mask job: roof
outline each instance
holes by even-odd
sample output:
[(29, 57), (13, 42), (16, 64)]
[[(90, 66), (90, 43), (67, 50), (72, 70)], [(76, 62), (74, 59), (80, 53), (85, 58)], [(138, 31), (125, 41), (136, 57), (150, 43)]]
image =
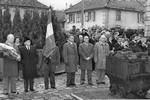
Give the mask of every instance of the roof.
[[(129, 0), (131, 1), (123, 0), (85, 0), (84, 5), (84, 10), (90, 10), (94, 9), (109, 8), (123, 10), (136, 11), (140, 12), (144, 12), (144, 6), (140, 3), (135, 0)], [(82, 7), (82, 1), (80, 1), (80, 2), (74, 5), (66, 10), (66, 13), (72, 12), (76, 12), (81, 11)]]
[(27, 7), (36, 8), (45, 9), (49, 9), (49, 7), (41, 3), (36, 0), (0, 0), (0, 5), (5, 5), (14, 6)]

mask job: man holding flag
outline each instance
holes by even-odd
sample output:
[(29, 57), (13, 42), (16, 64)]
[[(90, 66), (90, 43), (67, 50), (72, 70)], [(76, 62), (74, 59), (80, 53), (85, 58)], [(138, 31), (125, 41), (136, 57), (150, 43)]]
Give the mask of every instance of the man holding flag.
[(55, 70), (57, 65), (59, 64), (60, 60), (59, 48), (56, 46), (54, 37), (54, 33), (51, 19), (51, 14), (49, 11), (48, 21), (47, 30), (46, 37), (46, 41), (45, 45), (43, 49), (43, 57), (42, 61), (43, 63), (44, 79), (45, 89), (47, 90), (49, 87), (49, 82), (48, 78), (50, 77), (51, 88), (56, 89), (55, 84)]

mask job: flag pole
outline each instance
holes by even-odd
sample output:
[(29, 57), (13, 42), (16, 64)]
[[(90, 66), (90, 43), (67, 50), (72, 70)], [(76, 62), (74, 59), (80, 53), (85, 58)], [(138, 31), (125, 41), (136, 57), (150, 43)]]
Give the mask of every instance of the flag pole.
[(84, 28), (84, 0), (82, 0), (82, 19), (81, 24), (81, 28)]

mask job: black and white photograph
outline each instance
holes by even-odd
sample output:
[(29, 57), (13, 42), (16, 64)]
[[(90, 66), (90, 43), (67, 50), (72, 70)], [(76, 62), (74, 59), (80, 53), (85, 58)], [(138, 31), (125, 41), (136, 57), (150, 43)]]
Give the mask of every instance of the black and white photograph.
[(0, 0), (0, 100), (106, 100), (146, 99), (150, 99), (150, 0)]

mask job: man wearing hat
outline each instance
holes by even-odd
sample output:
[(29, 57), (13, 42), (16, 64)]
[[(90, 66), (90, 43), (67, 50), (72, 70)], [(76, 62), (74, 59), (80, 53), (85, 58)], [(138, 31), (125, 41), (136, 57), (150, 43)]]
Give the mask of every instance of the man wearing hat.
[(104, 80), (105, 76), (106, 62), (106, 57), (109, 53), (109, 46), (107, 42), (107, 37), (106, 39), (105, 35), (102, 35), (99, 40), (99, 42), (95, 44), (94, 51), (94, 59), (96, 67), (95, 65), (95, 67), (97, 75), (97, 84), (105, 84)]
[(75, 35), (76, 35), (77, 31), (76, 30), (76, 26), (74, 25), (73, 24), (71, 32), (70, 33), (70, 34)]
[[(34, 78), (36, 77), (37, 71), (36, 67), (37, 61), (38, 56), (36, 52), (36, 47), (31, 45), (31, 41), (30, 38), (26, 37), (24, 39), (24, 46), (20, 48), (21, 60), (22, 66), (23, 64), (23, 71), (24, 87), (24, 91), (26, 92), (30, 91), (27, 89), (29, 88), (31, 92), (32, 91), (34, 91), (33, 84), (34, 86)], [(30, 88), (28, 87), (30, 86)]]

